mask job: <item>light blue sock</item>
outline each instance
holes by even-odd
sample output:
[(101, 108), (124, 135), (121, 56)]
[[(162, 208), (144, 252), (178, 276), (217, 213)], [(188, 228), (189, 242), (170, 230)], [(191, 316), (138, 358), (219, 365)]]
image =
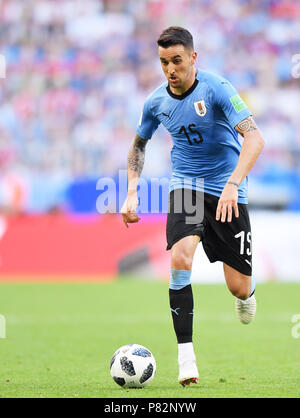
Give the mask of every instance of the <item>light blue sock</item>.
[(253, 295), (255, 290), (256, 284), (256, 279), (255, 277), (251, 277), (251, 289), (249, 297)]
[(171, 269), (170, 272), (171, 272), (171, 276), (169, 284), (169, 288), (173, 290), (179, 290), (190, 284), (191, 272), (191, 270), (179, 270)]

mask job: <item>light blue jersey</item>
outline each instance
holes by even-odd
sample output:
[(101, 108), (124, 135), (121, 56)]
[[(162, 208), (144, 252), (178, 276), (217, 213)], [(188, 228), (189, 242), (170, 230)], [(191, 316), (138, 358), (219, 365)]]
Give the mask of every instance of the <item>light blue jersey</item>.
[[(216, 196), (220, 196), (225, 185), (237, 164), (241, 148), (237, 132), (233, 127), (252, 114), (238, 94), (235, 88), (225, 79), (210, 72), (198, 70), (195, 81), (192, 87), (182, 95), (174, 95), (166, 82), (153, 92), (146, 100), (137, 130), (138, 136), (146, 140), (150, 139), (161, 122), (172, 136), (173, 146), (171, 153), (172, 165), (172, 176), (170, 184), (170, 191), (182, 187), (193, 188)], [(247, 203), (247, 177), (239, 187), (238, 203)]]

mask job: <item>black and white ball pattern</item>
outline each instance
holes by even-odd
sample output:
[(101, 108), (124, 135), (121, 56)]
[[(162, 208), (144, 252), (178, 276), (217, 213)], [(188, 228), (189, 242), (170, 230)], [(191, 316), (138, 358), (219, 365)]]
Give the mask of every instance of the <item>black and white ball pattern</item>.
[(117, 384), (125, 388), (142, 388), (151, 382), (154, 377), (156, 369), (156, 363), (151, 351), (143, 346), (136, 344), (130, 344), (120, 347), (114, 354), (110, 362), (110, 372), (113, 379)]

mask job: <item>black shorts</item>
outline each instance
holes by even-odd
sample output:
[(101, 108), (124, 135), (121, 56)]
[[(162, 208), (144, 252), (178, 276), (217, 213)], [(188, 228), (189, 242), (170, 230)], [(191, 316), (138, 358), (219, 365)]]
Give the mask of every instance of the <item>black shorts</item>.
[[(209, 194), (187, 189), (176, 189), (169, 194), (169, 205), (167, 221), (167, 250), (171, 249), (174, 244), (184, 237), (191, 235), (199, 235), (201, 239), (205, 253), (211, 262), (221, 261), (243, 274), (250, 276), (252, 275), (251, 229), (247, 205), (238, 203), (239, 217), (236, 218), (233, 210), (231, 222), (227, 222), (216, 221), (216, 211), (219, 198)], [(193, 215), (190, 210), (186, 211), (186, 206), (184, 202), (188, 197), (194, 206), (196, 202), (196, 198), (203, 202), (203, 219), (196, 219), (196, 223), (186, 222), (188, 216), (190, 220)], [(176, 192), (182, 200), (182, 204), (180, 212), (178, 209), (178, 203), (174, 208), (174, 197)]]

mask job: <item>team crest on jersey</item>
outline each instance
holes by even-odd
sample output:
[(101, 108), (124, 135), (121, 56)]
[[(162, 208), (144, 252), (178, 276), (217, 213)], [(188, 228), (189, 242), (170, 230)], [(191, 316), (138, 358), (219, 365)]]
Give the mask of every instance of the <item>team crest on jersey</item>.
[(205, 116), (205, 115), (207, 111), (204, 99), (199, 101), (194, 103), (195, 110), (198, 115), (202, 117)]

